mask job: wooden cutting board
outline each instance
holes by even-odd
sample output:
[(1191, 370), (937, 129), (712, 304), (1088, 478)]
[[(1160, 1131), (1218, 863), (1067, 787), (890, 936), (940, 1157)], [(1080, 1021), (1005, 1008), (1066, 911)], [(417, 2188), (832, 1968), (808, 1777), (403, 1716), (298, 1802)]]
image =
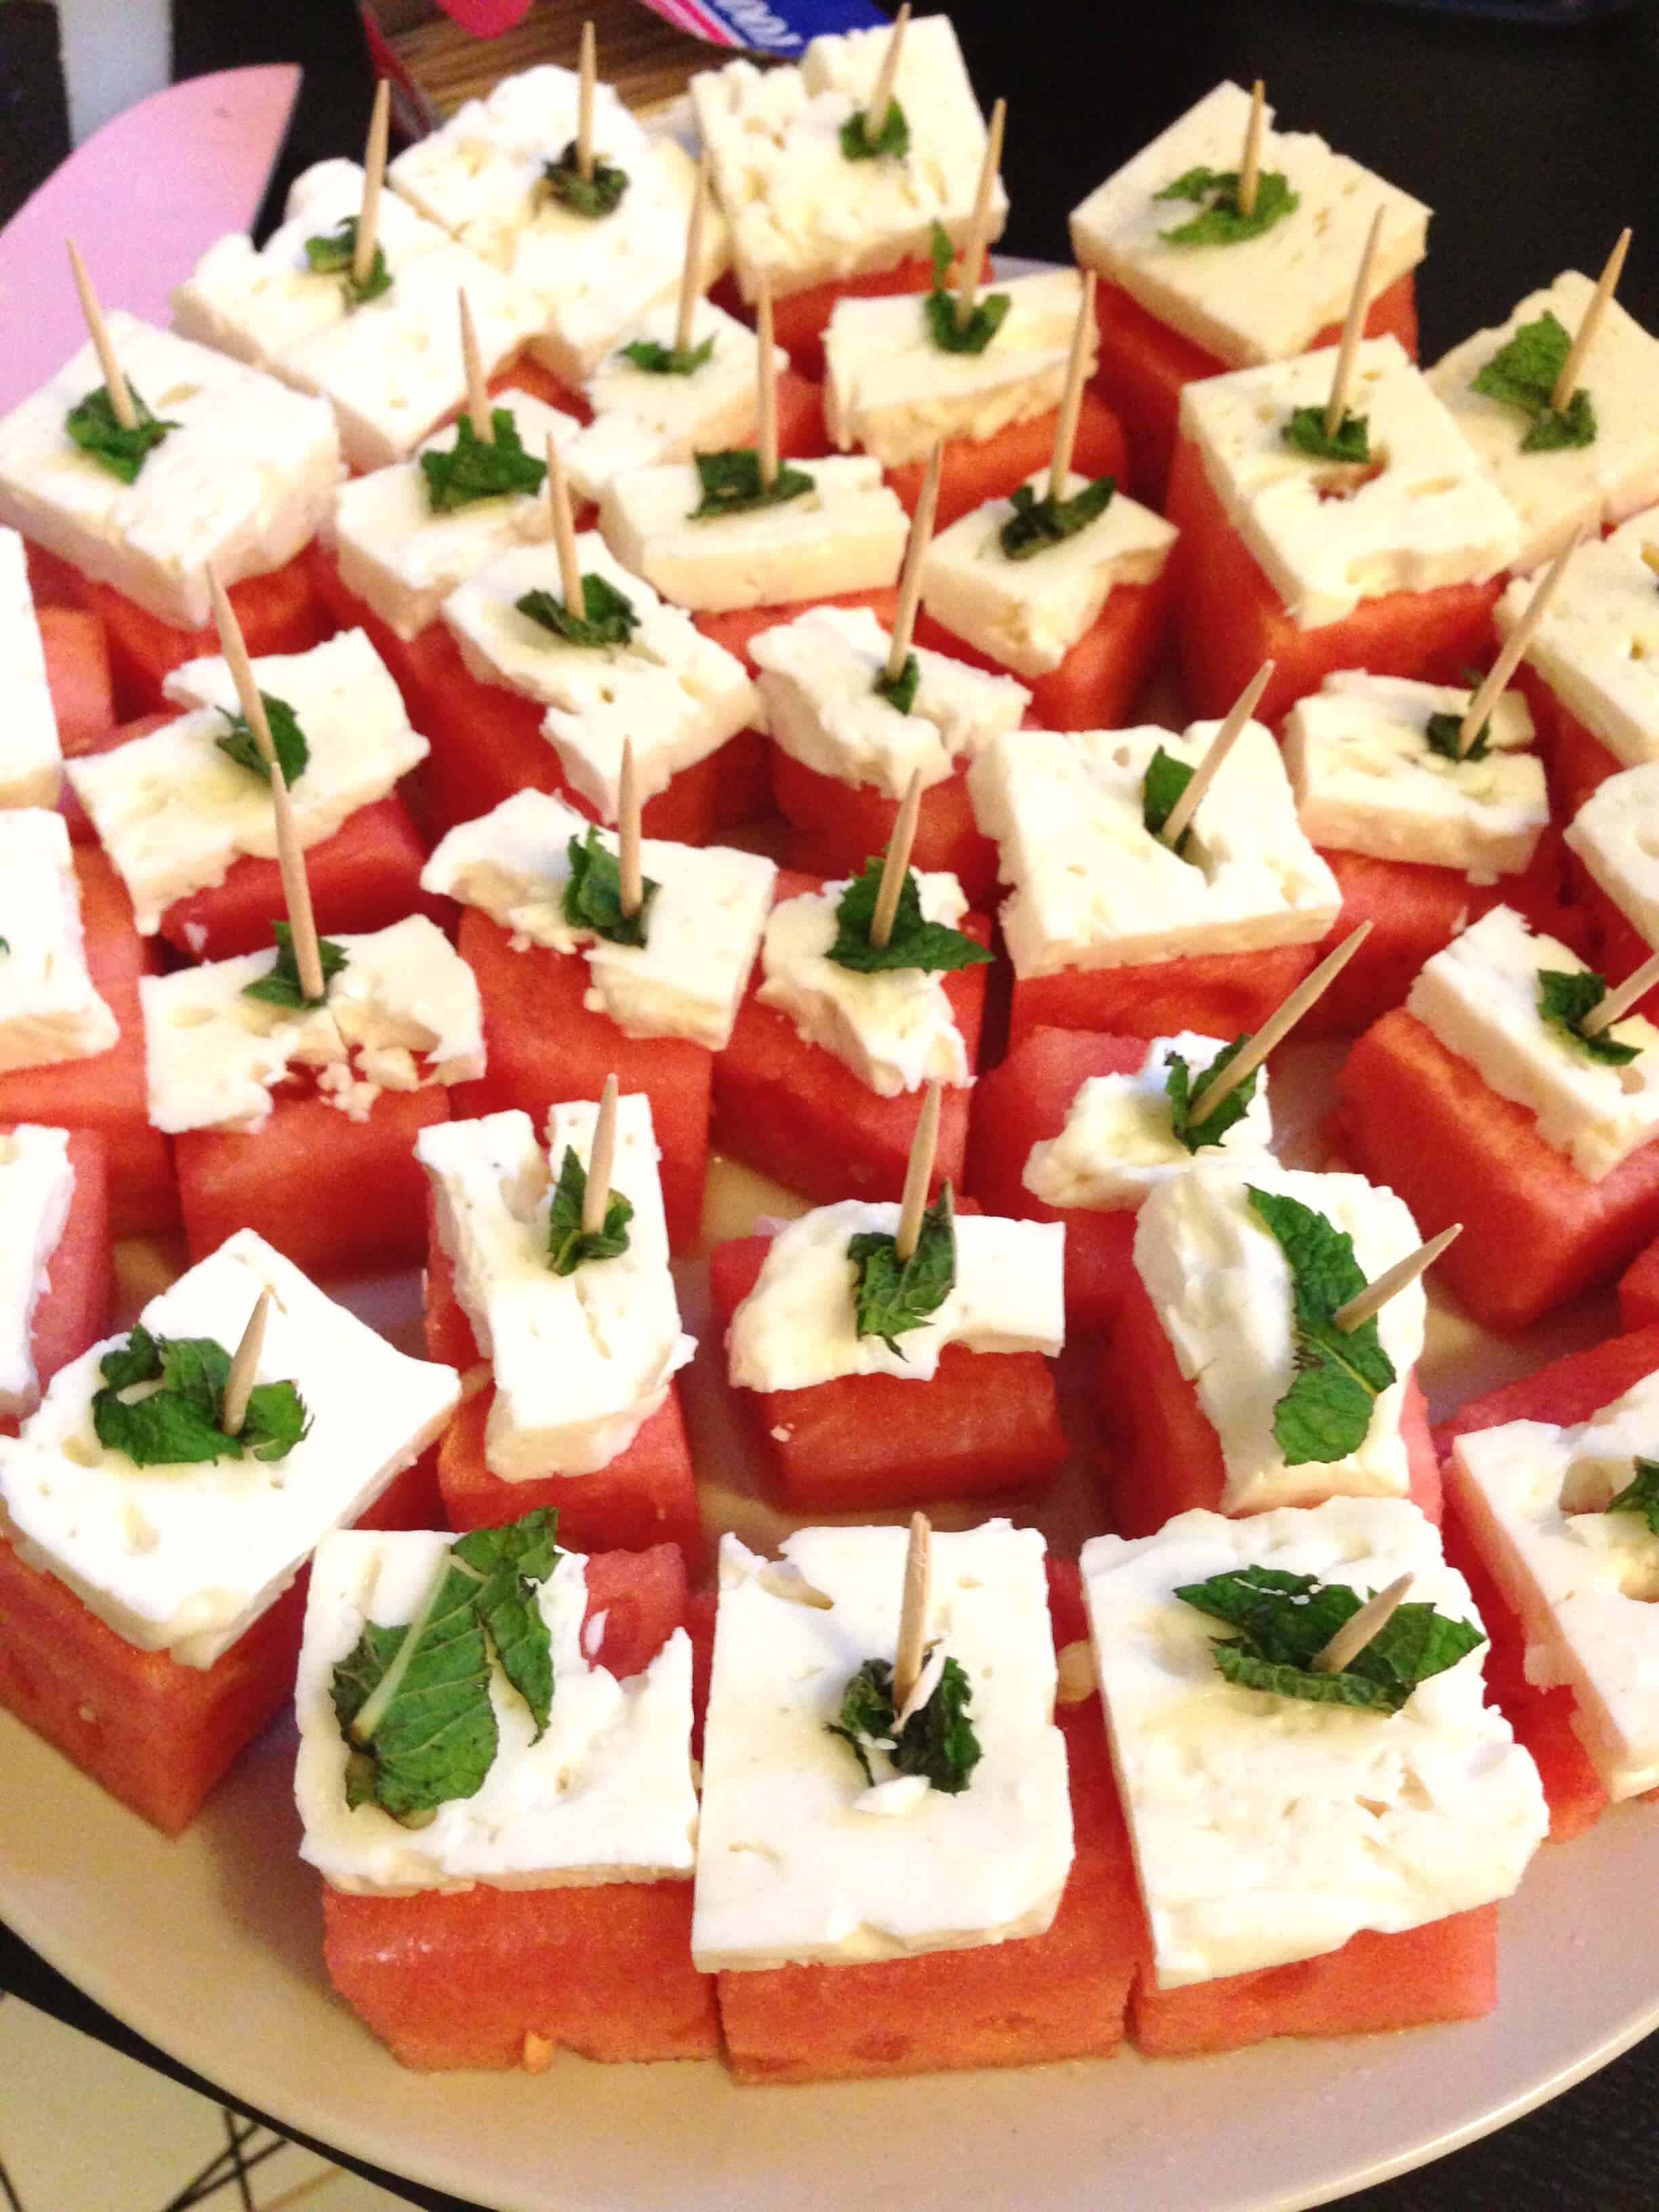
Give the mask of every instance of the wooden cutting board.
[(629, 106), (645, 113), (678, 100), (697, 70), (720, 66), (730, 54), (676, 30), (636, 0), (538, 0), (518, 27), (490, 40), (474, 39), (430, 0), (364, 0), (381, 31), (437, 117), (447, 117), (468, 99), (483, 95), (503, 76), (548, 61), (574, 69), (581, 21), (590, 16), (595, 24), (600, 78), (611, 83)]

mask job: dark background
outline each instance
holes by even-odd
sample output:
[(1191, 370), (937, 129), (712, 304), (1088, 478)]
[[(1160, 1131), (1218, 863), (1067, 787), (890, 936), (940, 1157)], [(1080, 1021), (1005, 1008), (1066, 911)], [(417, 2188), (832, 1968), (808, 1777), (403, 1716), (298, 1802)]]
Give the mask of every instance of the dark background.
[[(1522, 295), (1571, 264), (1594, 275), (1624, 222), (1637, 229), (1620, 297), (1649, 328), (1659, 328), (1659, 0), (1591, 25), (1547, 29), (1358, 0), (957, 0), (952, 10), (978, 90), (1010, 100), (1005, 173), (1012, 201), (1009, 251), (1068, 258), (1066, 214), (1089, 190), (1221, 76), (1264, 76), (1284, 127), (1312, 129), (1435, 207), (1429, 259), (1417, 277), (1425, 360), (1474, 328), (1502, 319)], [(1525, 2120), (1419, 2173), (1346, 2200), (1354, 2212), (1652, 2212), (1659, 2206), (1659, 2039), (1653, 2039)], [(368, 67), (349, 0), (176, 0), (176, 74), (180, 77), (263, 59), (301, 62), (306, 82), (266, 216), (299, 167), (362, 143), (371, 89)], [(52, 79), (52, 17), (36, 0), (0, 0), (0, 218), (66, 149), (62, 107)], [(84, 2000), (0, 1927), (0, 1984), (178, 2075), (191, 2080)], [(1608, 1899), (1629, 1916), (1632, 1941), (1654, 1946), (1653, 1899)], [(420, 2206), (455, 2212), (454, 2200), (377, 2175)], [(1355, 2046), (1356, 2094), (1367, 2067), (1364, 2044)], [(1112, 2203), (1109, 2164), (1101, 2173), (1102, 2207)], [(1178, 2110), (1179, 2068), (1164, 2075)]]

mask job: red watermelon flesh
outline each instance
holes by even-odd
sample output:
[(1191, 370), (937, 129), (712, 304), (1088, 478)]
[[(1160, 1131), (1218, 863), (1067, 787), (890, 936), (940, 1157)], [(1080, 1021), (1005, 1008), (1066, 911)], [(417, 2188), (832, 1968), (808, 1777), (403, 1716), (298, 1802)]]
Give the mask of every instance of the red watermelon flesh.
[(1200, 955), (1150, 963), (1062, 970), (1013, 982), (1011, 1043), (1016, 1046), (1036, 1028), (1053, 1027), (1148, 1039), (1188, 1030), (1227, 1039), (1257, 1028), (1315, 966), (1320, 948), (1311, 944), (1258, 951)]
[(1644, 1329), (1659, 1322), (1659, 1239), (1646, 1248), (1620, 1279), (1618, 1291), (1620, 1325), (1626, 1332)]
[[(1174, 565), (1170, 560), (1158, 579), (1148, 584), (1120, 584), (1110, 592), (1096, 621), (1070, 649), (1058, 667), (1039, 677), (1018, 677), (1032, 690), (1031, 726), (1053, 730), (1114, 728), (1127, 726), (1164, 645), (1174, 605)], [(917, 618), (916, 642), (994, 672), (1006, 672), (991, 657), (957, 636), (925, 611)]]
[[(890, 270), (828, 282), (774, 300), (774, 341), (789, 355), (793, 371), (804, 378), (821, 381), (825, 373), (823, 340), (836, 305), (842, 297), (871, 297), (931, 290), (934, 275), (930, 259), (918, 258), (902, 262)], [(755, 311), (741, 301), (734, 281), (727, 279), (715, 290), (714, 297), (729, 311), (752, 323)]]
[(1649, 1325), (1557, 1360), (1531, 1374), (1467, 1401), (1452, 1418), (1435, 1426), (1434, 1444), (1443, 1457), (1457, 1436), (1527, 1419), (1565, 1426), (1583, 1423), (1659, 1368), (1659, 1325)]
[(344, 585), (333, 551), (318, 538), (308, 550), (313, 586), (335, 629), (362, 630), (396, 683), (413, 726), (424, 735), (426, 731), (421, 678), (422, 648), (426, 640), (442, 627), (434, 623), (411, 641), (404, 641), (360, 598)]
[(107, 646), (102, 628), (95, 615), (79, 608), (46, 606), (35, 610), (61, 750), (69, 757), (88, 750), (116, 720)]
[[(1553, 706), (1550, 752), (1550, 782), (1554, 810), (1559, 820), (1570, 821), (1602, 782), (1624, 770), (1626, 764), (1552, 694), (1547, 694)], [(1545, 688), (1540, 678), (1528, 697)]]
[[(1652, 957), (1653, 948), (1616, 903), (1591, 876), (1577, 854), (1568, 853), (1567, 860), (1576, 896), (1580, 903), (1575, 910), (1582, 931), (1575, 948), (1583, 951), (1591, 965), (1612, 984), (1624, 981)], [(1659, 1010), (1659, 990), (1646, 993), (1631, 1011), (1652, 1020)]]
[[(106, 638), (118, 710), (125, 718), (162, 709), (168, 705), (162, 689), (166, 677), (191, 659), (217, 656), (221, 649), (214, 627), (186, 631), (166, 623), (108, 586), (81, 579), (82, 600), (100, 620)], [(252, 657), (301, 653), (324, 641), (332, 625), (316, 594), (310, 564), (304, 550), (282, 568), (232, 586), (229, 596)]]
[[(945, 441), (935, 526), (939, 531), (990, 501), (1005, 497), (1052, 460), (1057, 422), (1057, 409), (1036, 418), (1012, 424), (985, 441), (953, 438)], [(1106, 475), (1122, 482), (1127, 474), (1127, 448), (1119, 420), (1098, 393), (1085, 388), (1081, 403), (1073, 464), (1075, 471), (1092, 479)], [(915, 515), (928, 465), (919, 461), (890, 466), (883, 473), (908, 514)]]
[[(31, 1359), (41, 1395), (53, 1376), (107, 1333), (113, 1292), (106, 1140), (99, 1133), (82, 1130), (68, 1132), (68, 1158), (74, 1178), (73, 1193), (62, 1231), (46, 1265), (46, 1286), (37, 1299), (31, 1328)], [(16, 1434), (17, 1422), (0, 1416), (0, 1434)], [(9, 1131), (0, 1126), (0, 1139)]]
[[(835, 878), (860, 872), (870, 856), (885, 853), (896, 818), (899, 805), (871, 783), (849, 783), (812, 769), (773, 744), (770, 749), (771, 785), (778, 810), (790, 824), (789, 856), (793, 868), (822, 878)], [(985, 909), (994, 897), (998, 878), (998, 847), (977, 829), (963, 769), (923, 790), (910, 864), (920, 871), (951, 872), (972, 905)]]
[[(788, 624), (806, 610), (805, 603), (772, 603), (763, 606), (696, 613), (692, 617), (697, 628), (705, 635), (741, 660), (752, 678), (757, 672), (750, 648), (754, 638), (766, 629)], [(812, 600), (810, 605), (870, 609), (881, 626), (890, 630), (898, 611), (896, 586), (866, 588)]]

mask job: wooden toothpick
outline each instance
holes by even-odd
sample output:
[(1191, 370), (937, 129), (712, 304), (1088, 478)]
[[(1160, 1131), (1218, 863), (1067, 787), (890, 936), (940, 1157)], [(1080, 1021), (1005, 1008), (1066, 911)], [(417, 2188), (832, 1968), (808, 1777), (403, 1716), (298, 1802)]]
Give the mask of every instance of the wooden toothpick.
[(921, 1671), (930, 1604), (931, 1565), (931, 1525), (926, 1515), (917, 1511), (911, 1517), (904, 1570), (903, 1590), (893, 1672), (892, 1693), (896, 1711), (902, 1709), (915, 1688)]
[(1250, 111), (1241, 161), (1237, 198), (1240, 213), (1248, 218), (1255, 214), (1259, 186), (1265, 125), (1265, 88), (1263, 80), (1256, 79), (1253, 84)]
[(389, 138), (391, 80), (381, 77), (377, 86), (364, 158), (364, 181), (353, 253), (352, 275), (354, 283), (360, 288), (367, 283), (372, 270), (378, 240), (378, 223)]
[(612, 1180), (616, 1143), (618, 1088), (615, 1073), (606, 1077), (598, 1110), (586, 1175), (581, 1224), (583, 1234), (597, 1235), (604, 1227)]
[(579, 58), (578, 122), (576, 138), (576, 156), (579, 173), (585, 180), (592, 179), (593, 169), (593, 118), (597, 68), (596, 39), (592, 19), (584, 21), (581, 30)]
[(1000, 170), (1006, 115), (1006, 100), (999, 97), (993, 109), (969, 228), (961, 258), (955, 318), (959, 327), (965, 326), (972, 316), (988, 244), (995, 188)]
[(88, 274), (75, 240), (66, 240), (68, 254), (82, 314), (101, 369), (112, 413), (121, 429), (131, 431), (137, 427), (137, 414), (126, 380), (116, 356), (110, 332)]
[(902, 675), (911, 648), (921, 602), (924, 562), (933, 537), (942, 470), (944, 447), (942, 441), (933, 447), (909, 531), (884, 673), (889, 683), (896, 683)]
[(1656, 576), (1659, 576), (1659, 544), (1644, 544), (1640, 550), (1640, 556), (1644, 563)]
[(918, 823), (921, 793), (921, 773), (919, 768), (914, 770), (904, 798), (899, 808), (884, 860), (881, 887), (871, 922), (870, 940), (873, 946), (883, 949), (888, 945), (910, 860)]
[(280, 874), (289, 916), (296, 969), (303, 996), (309, 1001), (320, 1002), (325, 998), (325, 982), (302, 848), (283, 771), (274, 757), (269, 764)]
[(1565, 409), (1571, 403), (1583, 374), (1585, 360), (1601, 325), (1617, 286), (1632, 239), (1632, 230), (1627, 227), (1622, 231), (1608, 257), (1552, 394), (1551, 406), (1556, 412)]
[(940, 1085), (936, 1079), (928, 1083), (910, 1150), (895, 1243), (896, 1257), (902, 1263), (908, 1261), (916, 1249), (931, 1186), (937, 1149), (940, 1115)]
[(878, 140), (885, 126), (895, 87), (905, 34), (911, 15), (910, 0), (905, 0), (895, 17), (879, 72), (865, 118), (866, 138), (872, 143)]
[(1580, 544), (1583, 532), (1577, 532), (1562, 550), (1540, 582), (1525, 608), (1504, 640), (1492, 666), (1476, 690), (1459, 726), (1457, 749), (1460, 758), (1467, 754), (1509, 684), (1560, 584), (1569, 562)]
[(1230, 753), (1250, 720), (1274, 672), (1276, 663), (1271, 659), (1264, 663), (1220, 725), (1194, 772), (1167, 817), (1159, 836), (1162, 842), (1174, 851), (1191, 824), (1198, 809)]
[(1389, 1267), (1337, 1310), (1332, 1317), (1335, 1328), (1349, 1334), (1380, 1312), (1395, 1296), (1420, 1278), (1462, 1234), (1462, 1224), (1456, 1222)]
[(585, 589), (580, 571), (570, 495), (556, 438), (550, 432), (546, 443), (547, 487), (561, 577), (562, 590), (567, 610), (580, 620), (586, 620)]
[(641, 859), (641, 804), (639, 793), (635, 755), (631, 738), (623, 738), (618, 791), (618, 842), (619, 898), (623, 916), (629, 919), (638, 913), (644, 897)]
[(1586, 1035), (1598, 1035), (1627, 1014), (1659, 981), (1659, 952), (1656, 952), (1622, 983), (1607, 992), (1602, 1000), (1584, 1017), (1580, 1025)]
[(775, 348), (773, 303), (769, 282), (762, 280), (757, 303), (757, 326), (759, 348), (757, 358), (758, 422), (757, 447), (762, 485), (769, 488), (775, 481), (779, 470), (777, 395), (777, 374)]
[(213, 615), (222, 651), (232, 675), (242, 717), (247, 723), (260, 756), (269, 768), (277, 758), (264, 703), (234, 608), (216, 571), (210, 566), (208, 571)]
[(1188, 1123), (1201, 1122), (1267, 1059), (1322, 995), (1359, 949), (1373, 927), (1370, 920), (1361, 922), (1287, 997), (1221, 1073), (1201, 1085), (1188, 1106)]
[(458, 294), (466, 394), (466, 409), (472, 432), (477, 439), (487, 443), (493, 440), (493, 425), (489, 401), (475, 325), (467, 295), (464, 288)]
[(1049, 495), (1056, 503), (1065, 498), (1076, 441), (1094, 333), (1097, 273), (1091, 270), (1085, 273), (1079, 309), (1073, 333), (1066, 375), (1057, 419), (1049, 480)]
[(219, 1425), (224, 1435), (238, 1437), (245, 1425), (249, 1402), (264, 1343), (272, 1292), (269, 1285), (262, 1288), (234, 1356), (223, 1393)]
[(1379, 249), (1384, 210), (1379, 204), (1372, 218), (1345, 319), (1323, 423), (1326, 439), (1334, 439), (1348, 410), (1358, 355), (1371, 301), (1376, 259)]
[(1411, 1571), (1403, 1574), (1361, 1607), (1313, 1658), (1310, 1663), (1312, 1670), (1332, 1674), (1343, 1671), (1381, 1632), (1407, 1596), (1415, 1578)]
[(684, 264), (680, 282), (674, 343), (675, 349), (683, 352), (690, 347), (696, 306), (702, 295), (704, 245), (709, 186), (709, 159), (705, 149), (699, 161), (688, 221)]

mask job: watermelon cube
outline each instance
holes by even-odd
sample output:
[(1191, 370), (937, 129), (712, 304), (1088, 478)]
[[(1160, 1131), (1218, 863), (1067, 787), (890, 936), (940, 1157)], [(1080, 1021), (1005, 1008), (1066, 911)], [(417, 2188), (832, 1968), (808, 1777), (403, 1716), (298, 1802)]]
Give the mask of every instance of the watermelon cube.
[(1620, 1327), (1624, 1331), (1636, 1331), (1659, 1323), (1659, 1239), (1640, 1254), (1619, 1279), (1618, 1294)]
[(1069, 969), (1013, 982), (1010, 1045), (1016, 1046), (1036, 1030), (1049, 1027), (1148, 1039), (1188, 1030), (1222, 1038), (1255, 1030), (1313, 968), (1321, 956), (1320, 946), (1309, 945), (1180, 957), (1152, 963)]
[[(1033, 693), (1030, 720), (1035, 726), (1048, 729), (1113, 728), (1127, 726), (1164, 649), (1174, 605), (1174, 568), (1167, 561), (1158, 579), (1146, 584), (1119, 583), (1109, 593), (1099, 616), (1055, 668), (1042, 675), (1021, 677)], [(924, 611), (917, 619), (916, 641), (977, 666), (996, 671), (1000, 665)]]
[[(1048, 465), (1053, 454), (1058, 416), (1056, 411), (1009, 425), (987, 441), (952, 439), (945, 441), (935, 526), (939, 531), (989, 501), (1006, 497), (1035, 472)], [(1128, 455), (1123, 429), (1115, 415), (1096, 390), (1085, 390), (1079, 419), (1073, 466), (1090, 479), (1107, 475), (1120, 482), (1127, 477)], [(927, 463), (921, 461), (889, 466), (883, 473), (908, 513), (914, 515), (927, 473)]]
[(1644, 1325), (1583, 1351), (1569, 1355), (1465, 1403), (1432, 1432), (1435, 1449), (1443, 1458), (1459, 1435), (1525, 1420), (1534, 1420), (1562, 1426), (1582, 1425), (1659, 1368), (1659, 1326)]
[(44, 606), (36, 614), (61, 750), (69, 757), (88, 749), (115, 724), (116, 717), (108, 650), (104, 631), (96, 616), (81, 608)]
[[(42, 1392), (53, 1376), (106, 1333), (113, 1294), (106, 1139), (95, 1131), (69, 1131), (67, 1151), (75, 1185), (62, 1231), (46, 1266), (46, 1284), (39, 1294), (32, 1319), (30, 1353), (39, 1389)], [(0, 1434), (15, 1435), (17, 1419), (0, 1417)], [(9, 1132), (0, 1125), (0, 1141)]]
[[(106, 641), (118, 710), (124, 718), (160, 710), (169, 704), (162, 693), (165, 678), (188, 661), (216, 655), (221, 648), (214, 629), (190, 631), (175, 629), (105, 584), (82, 578), (79, 582), (80, 600), (100, 619)], [(306, 651), (324, 640), (334, 626), (315, 589), (312, 568), (304, 551), (279, 568), (233, 585), (229, 592), (249, 653), (252, 658)]]
[[(920, 257), (902, 262), (890, 270), (830, 281), (774, 299), (774, 341), (789, 355), (793, 373), (820, 385), (825, 372), (823, 340), (836, 305), (841, 298), (884, 296), (903, 293), (923, 293), (932, 289), (934, 276), (931, 260)], [(712, 298), (729, 312), (753, 323), (755, 313), (741, 299), (734, 276), (726, 276), (714, 289)]]
[[(787, 623), (803, 610), (799, 603), (774, 603), (763, 606), (695, 613), (692, 619), (702, 634), (742, 660), (751, 678), (758, 672), (749, 648), (752, 640), (764, 630)], [(868, 607), (883, 626), (890, 629), (897, 611), (897, 588), (890, 585), (832, 595), (811, 604), (837, 607)]]
[(1553, 799), (1559, 818), (1570, 821), (1599, 786), (1628, 766), (1547, 689), (1541, 679), (1534, 676), (1527, 689), (1537, 715), (1536, 700), (1541, 692), (1547, 702), (1547, 720), (1540, 725), (1548, 732), (1548, 757)]
[[(859, 872), (871, 855), (887, 850), (899, 805), (873, 784), (849, 783), (807, 765), (775, 744), (769, 747), (772, 793), (778, 811), (790, 825), (787, 848), (791, 866), (805, 873), (830, 879)], [(923, 790), (910, 863), (919, 871), (955, 874), (970, 903), (983, 909), (994, 900), (998, 880), (998, 847), (978, 830), (963, 770)]]

